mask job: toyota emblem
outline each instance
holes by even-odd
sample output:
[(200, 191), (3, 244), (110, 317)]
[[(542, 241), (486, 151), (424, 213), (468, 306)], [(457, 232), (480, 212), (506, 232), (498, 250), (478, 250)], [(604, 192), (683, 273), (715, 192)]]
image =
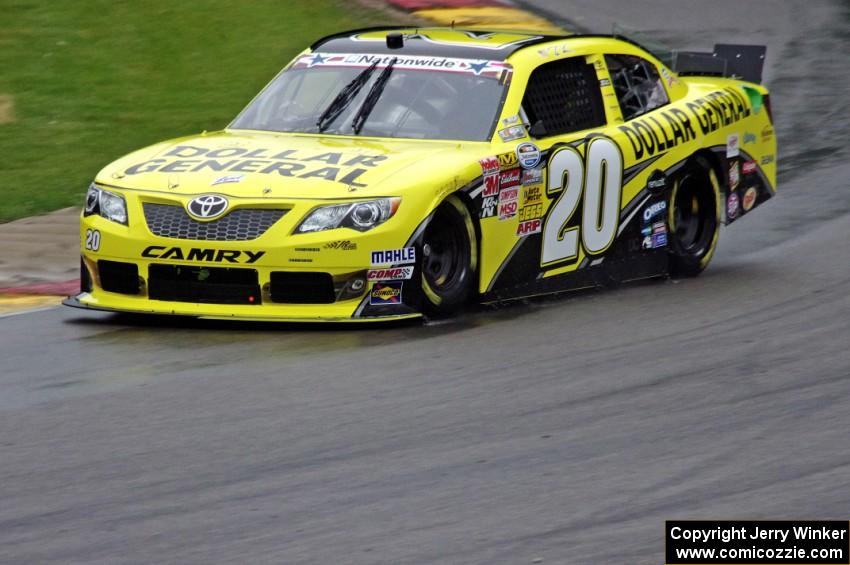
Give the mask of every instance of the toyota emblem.
[(187, 206), (188, 213), (192, 216), (201, 219), (212, 219), (221, 216), (228, 208), (228, 201), (224, 196), (211, 194), (199, 196), (190, 200)]

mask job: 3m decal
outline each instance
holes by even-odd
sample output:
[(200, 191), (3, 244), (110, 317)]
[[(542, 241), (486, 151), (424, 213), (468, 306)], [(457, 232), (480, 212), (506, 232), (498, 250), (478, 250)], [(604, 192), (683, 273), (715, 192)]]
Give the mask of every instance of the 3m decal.
[(521, 143), (516, 149), (518, 161), (523, 169), (532, 169), (539, 164), (541, 157), (541, 153), (538, 147), (533, 143)]
[[(593, 255), (604, 253), (613, 242), (617, 234), (622, 187), (623, 157), (619, 146), (609, 138), (597, 137), (589, 141), (586, 152), (586, 164), (576, 149), (568, 146), (558, 148), (550, 157), (547, 193), (552, 197), (558, 195), (544, 223), (541, 253), (541, 265), (546, 266), (573, 260), (578, 256), (580, 238), (586, 254)], [(583, 197), (581, 227), (567, 227)]]
[(145, 258), (153, 258), (163, 260), (196, 261), (215, 262), (242, 263), (253, 264), (264, 255), (266, 251), (246, 251), (222, 249), (196, 248), (191, 248), (186, 251), (179, 247), (147, 246), (140, 255)]
[(484, 187), (482, 193), (482, 197), (494, 196), (498, 195), (500, 187), (500, 175), (497, 173), (490, 174), (484, 175), (483, 180)]
[(101, 241), (101, 233), (97, 230), (87, 229), (85, 233), (85, 241), (84, 246), (86, 250), (93, 251), (98, 251), (100, 247)]
[(391, 305), (401, 303), (402, 299), (402, 291), (403, 283), (400, 281), (391, 281), (389, 282), (378, 282), (374, 283), (370, 292), (370, 305)]
[(405, 266), (400, 267), (377, 269), (371, 269), (367, 271), (367, 281), (404, 280), (411, 279), (414, 270), (413, 266)]
[(406, 248), (386, 250), (376, 251), (371, 251), (371, 261), (372, 265), (398, 264), (413, 263), (416, 259), (414, 247), (406, 247)]

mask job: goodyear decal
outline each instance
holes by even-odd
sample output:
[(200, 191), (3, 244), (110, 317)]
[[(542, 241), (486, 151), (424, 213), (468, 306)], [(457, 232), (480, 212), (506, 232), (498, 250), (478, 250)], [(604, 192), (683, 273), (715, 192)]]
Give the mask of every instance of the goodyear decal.
[(312, 178), (336, 182), (349, 186), (362, 187), (367, 186), (357, 181), (360, 176), (388, 158), (381, 155), (362, 155), (339, 152), (309, 153), (301, 150), (289, 149), (282, 151), (261, 148), (250, 150), (246, 148), (232, 147), (210, 149), (188, 145), (178, 145), (162, 156), (130, 166), (123, 172), (128, 176), (154, 172), (169, 173), (205, 172), (254, 173), (302, 178)]

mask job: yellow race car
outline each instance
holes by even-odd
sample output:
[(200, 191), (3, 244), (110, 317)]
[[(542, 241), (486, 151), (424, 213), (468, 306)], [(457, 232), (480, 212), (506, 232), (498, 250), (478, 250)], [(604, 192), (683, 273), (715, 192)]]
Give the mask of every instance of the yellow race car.
[(677, 53), (671, 67), (629, 39), (611, 36), (492, 32), (441, 28), (383, 29), (351, 31), (324, 38), (297, 56), (225, 130), (172, 140), (131, 153), (103, 169), (89, 188), (81, 221), (81, 293), (64, 302), (70, 306), (114, 311), (260, 320), (321, 321), (368, 321), (451, 314), (470, 301), (493, 302), (649, 277), (698, 275), (713, 258), (720, 225), (733, 222), (775, 194), (776, 149), (768, 91), (759, 84), (765, 48), (719, 44), (712, 53)]

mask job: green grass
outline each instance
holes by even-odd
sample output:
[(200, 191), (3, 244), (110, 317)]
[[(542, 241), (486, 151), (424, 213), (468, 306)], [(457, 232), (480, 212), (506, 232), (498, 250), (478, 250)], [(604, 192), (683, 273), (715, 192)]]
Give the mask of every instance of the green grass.
[(15, 122), (0, 125), (0, 222), (81, 203), (88, 183), (105, 164), (130, 151), (163, 139), (223, 128), (294, 55), (322, 35), (350, 28), (390, 23), (386, 14), (373, 12), (343, 0), (199, 0), (185, 3), (172, 0), (0, 0), (0, 94), (13, 96)]

